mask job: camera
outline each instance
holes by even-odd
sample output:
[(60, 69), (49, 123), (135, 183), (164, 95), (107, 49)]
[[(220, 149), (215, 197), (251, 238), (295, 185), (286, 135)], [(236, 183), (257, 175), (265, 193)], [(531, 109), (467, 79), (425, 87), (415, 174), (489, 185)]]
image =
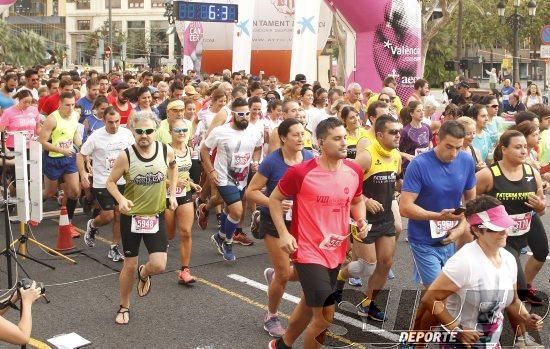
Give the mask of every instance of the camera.
[[(33, 280), (27, 278), (23, 278), (17, 282), (16, 287), (17, 289), (21, 288), (25, 289), (25, 290), (30, 288), (32, 285)], [(45, 287), (43, 283), (41, 282), (36, 282), (36, 287), (40, 289), (40, 293), (41, 295), (45, 294)]]

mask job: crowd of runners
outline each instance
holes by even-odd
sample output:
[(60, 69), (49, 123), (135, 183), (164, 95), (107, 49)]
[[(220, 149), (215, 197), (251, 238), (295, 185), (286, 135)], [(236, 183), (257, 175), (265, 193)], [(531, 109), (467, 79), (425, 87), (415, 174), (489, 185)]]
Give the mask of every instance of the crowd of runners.
[[(6, 67), (1, 73), (0, 96), (0, 126), (7, 136), (6, 148), (14, 149), (13, 134), (20, 132), (43, 145), (44, 200), (54, 198), (66, 208), (71, 221), (79, 203), (89, 218), (82, 237), (87, 247), (94, 248), (99, 227), (112, 225), (112, 243), (105, 255), (114, 262), (124, 262), (119, 281), (120, 303), (114, 322), (124, 325), (130, 322), (130, 296), (134, 286), (141, 298), (151, 292), (152, 276), (165, 271), (168, 244), (178, 233), (181, 267), (176, 282), (187, 285), (196, 281), (191, 271), (192, 231), (194, 221), (203, 231), (214, 221), (218, 230), (211, 236), (213, 251), (226, 261), (239, 263), (234, 244), (245, 246), (263, 242), (272, 266), (263, 272), (268, 285), (267, 310), (262, 325), (272, 339), (267, 346), (272, 349), (290, 348), (302, 333), (305, 348), (317, 348), (322, 344), (347, 284), (360, 288), (365, 298), (355, 307), (358, 315), (382, 322), (389, 318), (375, 299), (393, 273), (392, 266), (403, 217), (408, 219), (406, 238), (412, 254), (412, 278), (426, 291), (419, 305), (414, 330), (451, 332), (462, 344), (497, 348), (506, 312), (516, 333), (516, 346), (537, 345), (526, 332), (542, 329), (542, 318), (529, 313), (524, 305), (543, 306), (549, 299), (535, 290), (544, 281), (536, 278), (548, 256), (548, 239), (540, 217), (546, 209), (544, 192), (550, 179), (550, 106), (542, 103), (536, 84), (521, 92), (504, 81), (502, 90), (475, 94), (463, 77), (458, 77), (442, 103), (431, 95), (428, 81), (417, 79), (414, 93), (405, 101), (396, 94), (397, 82), (391, 75), (380, 91), (372, 91), (352, 82), (345, 89), (333, 76), (326, 87), (299, 74), (289, 84), (283, 84), (274, 76), (259, 76), (227, 71), (217, 74), (139, 72), (101, 74), (93, 70), (69, 70), (39, 66), (25, 70)], [(278, 310), (287, 282), (299, 282), (304, 292), (285, 329), (279, 318)], [(138, 265), (139, 249), (142, 239), (149, 254), (146, 264)], [(528, 248), (532, 252), (523, 265), (519, 258)], [(9, 166), (8, 175), (13, 178), (14, 166)], [(73, 226), (73, 237), (81, 236)], [(17, 189), (10, 185), (10, 196)]]

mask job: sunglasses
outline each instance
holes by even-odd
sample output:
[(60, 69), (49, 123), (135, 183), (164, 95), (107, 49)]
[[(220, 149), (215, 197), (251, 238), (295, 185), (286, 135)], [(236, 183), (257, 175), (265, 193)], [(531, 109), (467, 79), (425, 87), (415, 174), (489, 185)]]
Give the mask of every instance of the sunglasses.
[(149, 135), (156, 131), (154, 130), (156, 129), (149, 128), (151, 129), (142, 129), (136, 128), (135, 131), (138, 135), (142, 135), (145, 134)]
[(400, 134), (401, 129), (391, 129), (393, 130), (388, 130), (388, 132), (389, 134), (394, 136), (398, 134)]
[(250, 115), (250, 112), (235, 112), (233, 111), (232, 113), (240, 117), (245, 117)]
[(489, 107), (496, 108), (500, 107), (499, 106), (498, 104), (492, 104), (494, 105), (489, 105)]
[(379, 101), (386, 102), (386, 103), (390, 103), (391, 100), (389, 99), (379, 99)]
[(181, 132), (185, 133), (188, 132), (188, 128), (173, 128), (173, 132), (176, 133), (183, 133)]

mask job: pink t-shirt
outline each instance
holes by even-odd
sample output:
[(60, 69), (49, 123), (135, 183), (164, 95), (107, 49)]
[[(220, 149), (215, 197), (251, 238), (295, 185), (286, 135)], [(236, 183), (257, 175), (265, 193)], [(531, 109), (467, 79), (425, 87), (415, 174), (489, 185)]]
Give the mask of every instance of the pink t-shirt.
[[(35, 135), (35, 129), (40, 122), (40, 118), (38, 110), (36, 106), (30, 106), (24, 110), (17, 108), (17, 106), (12, 106), (3, 112), (0, 118), (0, 126), (4, 126), (7, 132), (23, 131), (27, 131), (27, 140), (31, 140)], [(7, 138), (6, 145), (9, 149), (14, 147), (14, 137), (11, 133)], [(28, 141), (27, 146), (28, 148)]]
[(317, 158), (289, 168), (278, 184), (279, 192), (288, 197), (294, 197), (292, 216), (291, 233), (297, 241), (298, 248), (292, 257), (295, 262), (317, 264), (322, 265), (330, 269), (335, 268), (343, 262), (346, 254), (348, 241), (351, 200), (362, 195), (362, 170), (357, 164), (345, 159), (339, 169), (335, 171), (329, 171), (321, 167)]

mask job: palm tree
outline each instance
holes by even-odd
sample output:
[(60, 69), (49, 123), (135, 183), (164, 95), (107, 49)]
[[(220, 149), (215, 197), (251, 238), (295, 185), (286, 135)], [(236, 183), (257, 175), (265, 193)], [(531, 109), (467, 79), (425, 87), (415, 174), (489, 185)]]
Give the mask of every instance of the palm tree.
[(8, 25), (4, 22), (0, 20), (0, 60), (13, 65), (22, 66), (31, 66), (44, 63), (46, 50), (43, 38), (39, 35), (31, 31), (25, 30), (18, 30)]

